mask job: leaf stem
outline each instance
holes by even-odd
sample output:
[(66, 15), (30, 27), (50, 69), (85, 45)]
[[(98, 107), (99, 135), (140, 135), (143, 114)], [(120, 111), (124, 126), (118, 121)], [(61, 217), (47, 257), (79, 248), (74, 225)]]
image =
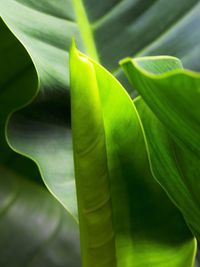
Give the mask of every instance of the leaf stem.
[(84, 6), (82, 0), (73, 0), (74, 8), (76, 14), (77, 20), (83, 40), (87, 53), (95, 60), (99, 62), (99, 59), (95, 44), (93, 34), (87, 14)]

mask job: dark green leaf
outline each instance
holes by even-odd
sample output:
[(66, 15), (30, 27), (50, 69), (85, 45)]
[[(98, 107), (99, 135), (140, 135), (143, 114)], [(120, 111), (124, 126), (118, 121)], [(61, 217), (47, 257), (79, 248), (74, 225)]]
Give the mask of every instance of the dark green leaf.
[[(23, 44), (29, 53), (35, 65), (39, 78), (40, 93), (33, 105), (19, 113), (15, 114), (11, 121), (8, 131), (8, 137), (11, 145), (16, 151), (28, 156), (38, 164), (46, 184), (52, 193), (61, 200), (62, 204), (76, 215), (76, 206), (75, 197), (70, 196), (70, 191), (74, 195), (73, 173), (70, 137), (68, 126), (69, 112), (69, 98), (67, 89), (69, 85), (68, 68), (68, 51), (72, 36), (74, 36), (79, 48), (98, 60), (122, 80), (126, 83), (117, 65), (118, 60), (128, 55), (163, 54), (177, 55), (183, 59), (184, 64), (195, 69), (200, 69), (200, 63), (197, 56), (200, 49), (199, 45), (200, 35), (198, 27), (199, 23), (199, 1), (195, 0), (155, 1), (156, 0), (136, 1), (128, 0), (124, 1), (112, 0), (108, 1), (76, 0), (48, 0), (44, 1), (24, 0), (0, 0), (0, 14), (11, 30)], [(13, 58), (19, 67), (22, 60), (18, 58), (19, 54), (15, 53)], [(14, 73), (13, 64), (9, 64), (9, 74)], [(28, 89), (33, 85), (32, 78), (28, 81), (29, 86), (23, 86)], [(27, 77), (27, 69), (25, 68), (21, 75)], [(4, 56), (9, 55), (12, 49), (7, 49)], [(6, 41), (6, 37), (1, 31), (2, 39)], [(15, 100), (12, 94), (9, 98)], [(3, 62), (1, 69), (6, 66)], [(21, 89), (18, 96), (22, 95)], [(6, 73), (8, 80), (10, 76)], [(60, 160), (58, 165), (58, 157)]]
[(1, 185), (0, 194), (0, 252), (0, 266), (11, 267), (20, 267), (24, 266), (37, 267), (77, 267), (81, 265), (79, 250), (78, 227), (71, 215), (64, 210), (44, 189), (22, 177), (10, 170), (1, 166), (0, 169), (0, 181)]

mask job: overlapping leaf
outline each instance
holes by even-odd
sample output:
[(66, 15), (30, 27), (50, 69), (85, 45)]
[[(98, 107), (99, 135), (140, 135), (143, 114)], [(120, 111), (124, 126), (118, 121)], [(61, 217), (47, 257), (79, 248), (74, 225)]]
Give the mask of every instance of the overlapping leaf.
[[(152, 54), (165, 53), (177, 55), (183, 59), (185, 64), (195, 69), (199, 69), (199, 61), (196, 56), (199, 50), (198, 42), (199, 38), (198, 24), (199, 18), (199, 6), (198, 1), (183, 1), (179, 0), (171, 2), (161, 1), (99, 1), (94, 5), (92, 1), (72, 1), (65, 0), (53, 1), (1, 0), (0, 5), (0, 13), (4, 20), (12, 31), (27, 49), (35, 65), (39, 78), (40, 94), (34, 104), (24, 111), (15, 115), (9, 127), (9, 140), (14, 149), (30, 157), (40, 165), (40, 169), (49, 188), (64, 205), (68, 209), (76, 216), (76, 204), (74, 191), (71, 149), (68, 119), (69, 101), (67, 90), (69, 83), (67, 72), (68, 66), (67, 61), (68, 57), (66, 52), (72, 37), (74, 35), (80, 48), (99, 60), (123, 80), (116, 64), (117, 60), (129, 54)], [(5, 119), (11, 110), (28, 102), (36, 92), (37, 88), (35, 82), (37, 78), (32, 63), (24, 53), (21, 48), (15, 52), (15, 47), (2, 26), (1, 31), (1, 40), (0, 47), (2, 52), (1, 71), (6, 70), (1, 77), (10, 82), (11, 75), (17, 78), (19, 74), (23, 86), (12, 86), (16, 93), (11, 92), (9, 83), (0, 84), (7, 96), (7, 103), (4, 97), (0, 98), (2, 108), (6, 104), (6, 114), (1, 113), (1, 142), (3, 139)], [(29, 162), (16, 157), (14, 167), (26, 173), (33, 173), (33, 167)], [(9, 159), (13, 158), (4, 141), (1, 144), (2, 160), (5, 160), (7, 165), (11, 166)], [(20, 65), (26, 68), (20, 70)], [(7, 70), (5, 62), (9, 64)], [(28, 99), (21, 99), (24, 95)]]
[[(200, 229), (199, 224), (200, 215), (199, 208), (199, 195), (200, 189), (199, 185), (200, 165), (200, 155), (199, 151), (200, 145), (200, 90), (200, 75), (196, 73), (182, 69), (177, 64), (177, 59), (164, 57), (158, 58), (154, 58), (128, 59), (122, 62), (124, 68), (130, 79), (134, 85), (139, 91), (150, 109), (143, 103), (141, 99), (136, 101), (138, 110), (143, 124), (149, 150), (152, 169), (158, 181), (168, 193), (170, 197), (177, 206), (181, 210), (189, 225), (199, 240)], [(176, 69), (173, 68), (176, 64)]]
[[(71, 178), (73, 174), (70, 135), (68, 124), (69, 112), (69, 99), (67, 89), (69, 85), (68, 70), (68, 49), (73, 35), (79, 48), (85, 51), (110, 69), (118, 77), (123, 80), (122, 74), (117, 65), (118, 60), (128, 55), (143, 54), (170, 54), (180, 56), (186, 65), (195, 69), (199, 69), (199, 61), (196, 56), (199, 51), (199, 41), (200, 37), (198, 29), (200, 8), (198, 0), (155, 1), (151, 0), (145, 1), (134, 1), (130, 0), (122, 1), (98, 1), (94, 2), (90, 0), (62, 0), (56, 1), (0, 0), (0, 14), (11, 30), (23, 44), (29, 53), (35, 65), (39, 78), (40, 93), (33, 105), (13, 117), (8, 132), (8, 138), (13, 148), (19, 152), (30, 157), (38, 163), (45, 182), (52, 193), (76, 216), (76, 205), (73, 182)], [(9, 73), (14, 73), (11, 65), (10, 63)], [(22, 74), (26, 77), (26, 68)], [(11, 50), (7, 50), (7, 55)]]
[[(13, 110), (19, 107), (24, 105), (30, 98), (34, 96), (37, 85), (37, 77), (35, 69), (31, 60), (29, 56), (17, 39), (13, 35), (8, 29), (1, 19), (0, 24), (2, 37), (1, 44), (1, 60), (0, 69), (1, 73), (0, 78), (0, 148), (0, 162), (8, 167), (13, 168), (23, 174), (28, 176), (28, 177), (41, 182), (41, 178), (39, 176), (35, 166), (31, 161), (23, 157), (16, 154), (8, 147), (5, 136), (5, 130), (6, 120), (11, 110)], [(10, 68), (12, 65), (12, 71)]]
[[(0, 185), (0, 231), (1, 235), (0, 244), (0, 266), (12, 267), (21, 266), (38, 266), (65, 267), (63, 266), (76, 267), (81, 266), (81, 261), (79, 251), (78, 225), (74, 221), (70, 214), (63, 210), (50, 196), (46, 191), (41, 181), (41, 178), (35, 165), (32, 161), (13, 152), (8, 146), (5, 139), (5, 127), (6, 119), (11, 110), (23, 105), (34, 95), (37, 87), (37, 76), (31, 60), (29, 56), (22, 46), (1, 20), (1, 26), (3, 37), (1, 44), (0, 107), (0, 147)], [(26, 69), (26, 75), (23, 74)]]
[(140, 266), (181, 266), (193, 266), (195, 249), (194, 242), (182, 217), (152, 176), (147, 155), (143, 133), (139, 118), (133, 102), (118, 81), (109, 73), (99, 65), (81, 53), (73, 47), (71, 53), (70, 67), (71, 75), (72, 130), (74, 147), (75, 169), (81, 238), (83, 266), (127, 267)]
[[(17, 138), (16, 143), (16, 148), (20, 140), (20, 146), (26, 145), (24, 149), (24, 154), (28, 154), (36, 163), (40, 163), (39, 167), (42, 174), (46, 172), (45, 180), (47, 187), (58, 195), (62, 203), (67, 207), (76, 215), (76, 204), (75, 191), (73, 177), (73, 168), (70, 141), (70, 134), (67, 125), (67, 118), (65, 108), (67, 102), (66, 97), (60, 96), (54, 92), (54, 106), (52, 109), (48, 102), (49, 97), (45, 96), (45, 101), (37, 102), (31, 109), (26, 109), (26, 112), (17, 118), (21, 125), (15, 123), (11, 124), (13, 130), (14, 138)], [(8, 146), (5, 139), (5, 130), (6, 120), (10, 112), (28, 103), (35, 95), (38, 87), (38, 80), (36, 71), (30, 57), (24, 48), (8, 29), (5, 24), (1, 20), (1, 32), (3, 40), (1, 43), (1, 55), (0, 104), (0, 138), (1, 147), (0, 152), (1, 162), (8, 165), (13, 164), (13, 158), (15, 158), (15, 167), (24, 173), (28, 173), (28, 177), (32, 177), (37, 180), (38, 174), (30, 161), (26, 160), (24, 164), (21, 156), (17, 156)], [(52, 120), (54, 120), (56, 127), (52, 127)], [(45, 110), (47, 116), (42, 115), (43, 109)], [(63, 107), (62, 109), (60, 99), (62, 99)], [(27, 116), (29, 122), (27, 125)], [(62, 138), (63, 142), (60, 141)]]

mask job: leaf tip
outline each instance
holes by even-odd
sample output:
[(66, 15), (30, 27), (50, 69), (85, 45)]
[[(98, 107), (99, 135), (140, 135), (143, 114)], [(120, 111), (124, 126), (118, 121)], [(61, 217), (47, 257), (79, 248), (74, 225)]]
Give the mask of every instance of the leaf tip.
[(72, 39), (70, 49), (70, 54), (74, 53), (77, 49), (76, 46), (75, 39), (73, 36)]
[(128, 74), (128, 67), (131, 63), (132, 66), (132, 58), (131, 57), (127, 57), (119, 61), (119, 64), (125, 73), (127, 76)]
[(133, 60), (132, 59), (131, 57), (127, 57), (119, 61), (119, 65), (122, 66), (127, 63)]

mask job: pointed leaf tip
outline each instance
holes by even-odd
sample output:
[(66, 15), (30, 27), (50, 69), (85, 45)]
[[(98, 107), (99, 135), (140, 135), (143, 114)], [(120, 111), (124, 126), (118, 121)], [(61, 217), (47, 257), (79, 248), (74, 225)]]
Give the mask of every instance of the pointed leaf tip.
[[(74, 62), (74, 60), (76, 58), (76, 60), (87, 61), (88, 61), (88, 57), (82, 53), (81, 54), (80, 50), (77, 49), (76, 44), (74, 37), (73, 36), (72, 40), (69, 53), (70, 58), (70, 62), (73, 62), (72, 61)], [(72, 64), (70, 63), (70, 65), (71, 67), (73, 63)], [(72, 58), (73, 58), (74, 58), (73, 60)]]
[(70, 55), (74, 54), (77, 50), (75, 39), (76, 38), (72, 37), (71, 45), (70, 46), (69, 55)]

